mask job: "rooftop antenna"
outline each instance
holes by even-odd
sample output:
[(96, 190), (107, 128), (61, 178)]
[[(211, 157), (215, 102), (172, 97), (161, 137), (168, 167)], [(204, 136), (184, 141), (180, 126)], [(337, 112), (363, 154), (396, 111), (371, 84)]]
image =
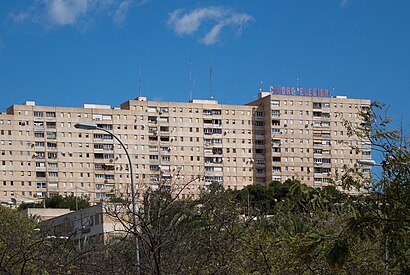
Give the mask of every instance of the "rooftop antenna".
[(263, 82), (261, 79), (260, 84), (260, 92), (263, 92)]
[(189, 76), (190, 82), (189, 86), (190, 84), (189, 91), (190, 93), (189, 98), (191, 102), (192, 100), (192, 92), (193, 88), (192, 75), (192, 63), (191, 54), (190, 52), (189, 59)]
[(299, 79), (297, 76), (296, 81), (296, 91), (300, 92), (299, 91)]
[(141, 69), (139, 65), (138, 70), (138, 89), (139, 97), (141, 97)]
[(210, 55), (209, 59), (210, 65), (210, 99), (213, 99), (212, 88), (212, 60)]

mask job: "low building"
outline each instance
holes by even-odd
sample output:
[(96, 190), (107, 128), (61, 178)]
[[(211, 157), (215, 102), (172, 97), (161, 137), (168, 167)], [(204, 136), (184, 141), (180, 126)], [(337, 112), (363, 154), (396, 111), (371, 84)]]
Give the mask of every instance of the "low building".
[(124, 234), (125, 228), (123, 224), (118, 219), (114, 217), (114, 214), (124, 213), (120, 205), (108, 204), (100, 203), (93, 206), (68, 213), (42, 221), (41, 225), (48, 234), (62, 238), (66, 238), (72, 240), (77, 240), (83, 242), (93, 241), (94, 242), (106, 241), (109, 235), (118, 234)]
[(67, 214), (71, 212), (70, 209), (62, 208), (25, 208), (27, 209), (23, 209), (20, 213), (25, 217), (38, 218), (40, 222), (41, 221), (45, 221), (54, 218)]

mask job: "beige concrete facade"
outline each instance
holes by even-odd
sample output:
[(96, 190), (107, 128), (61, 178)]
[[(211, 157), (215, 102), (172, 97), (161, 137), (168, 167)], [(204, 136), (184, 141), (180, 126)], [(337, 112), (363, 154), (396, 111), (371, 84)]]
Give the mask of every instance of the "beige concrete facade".
[[(297, 179), (310, 186), (319, 187), (328, 184), (331, 179), (336, 179), (344, 172), (346, 167), (357, 167), (357, 161), (371, 159), (371, 148), (367, 142), (348, 135), (343, 122), (345, 120), (358, 125), (362, 122), (358, 112), (370, 107), (370, 100), (352, 99), (343, 96), (335, 97), (323, 97), (280, 95), (267, 92), (261, 93), (259, 99), (248, 104), (257, 107), (254, 125), (261, 125), (255, 126), (255, 159), (256, 163), (266, 162), (266, 165), (255, 165), (256, 170), (261, 169), (260, 173), (256, 173), (255, 179), (256, 183), (269, 182), (273, 180), (283, 181), (287, 179)], [(366, 174), (370, 174), (370, 167), (365, 167), (361, 170)], [(257, 144), (265, 144), (259, 148)], [(260, 133), (259, 138), (256, 134)]]
[[(337, 172), (342, 172), (344, 165), (353, 166), (358, 159), (370, 159), (370, 147), (348, 136), (342, 124), (342, 118), (359, 122), (358, 110), (369, 106), (370, 100), (350, 99), (343, 97), (324, 97), (277, 95), (267, 92), (259, 94), (259, 99), (246, 105), (225, 105), (213, 100), (194, 100), (190, 103), (147, 101), (145, 96), (125, 102), (118, 108), (102, 105), (85, 104), (82, 108), (36, 106), (34, 102), (11, 106), (6, 112), (0, 114), (0, 200), (7, 202), (12, 200), (21, 203), (25, 201), (40, 200), (45, 196), (64, 195), (76, 195), (89, 198), (92, 203), (114, 196), (130, 196), (128, 162), (124, 151), (110, 135), (99, 130), (87, 131), (74, 128), (76, 122), (92, 122), (116, 134), (126, 145), (131, 156), (137, 190), (141, 193), (148, 188), (157, 188), (161, 184), (177, 190), (182, 189), (181, 197), (194, 196), (213, 181), (221, 182), (226, 188), (239, 189), (251, 184), (264, 184), (274, 180), (299, 179), (309, 185), (322, 186)], [(348, 144), (357, 145), (360, 150), (352, 152)]]
[(55, 218), (56, 217), (67, 214), (71, 212), (70, 209), (66, 208), (27, 208), (20, 211), (20, 212), (23, 216), (33, 218), (37, 218), (40, 220), (38, 221), (43, 221)]

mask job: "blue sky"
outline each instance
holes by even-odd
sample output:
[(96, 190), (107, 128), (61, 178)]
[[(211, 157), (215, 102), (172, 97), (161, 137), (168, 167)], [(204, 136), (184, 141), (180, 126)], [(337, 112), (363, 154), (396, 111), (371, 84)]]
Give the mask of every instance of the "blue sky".
[(178, 0), (12, 0), (0, 2), (0, 110), (4, 111), (8, 106), (33, 99), (40, 105), (79, 106), (84, 103), (119, 104), (139, 95), (139, 67), (141, 72), (141, 94), (150, 100), (187, 101), (190, 95), (189, 60), (191, 55), (192, 63), (193, 98), (210, 98), (209, 61), (212, 60), (213, 76), (213, 95), (220, 103), (244, 104), (255, 99), (262, 80), (265, 91), (270, 85), (295, 86), (297, 81), (304, 87), (335, 89), (334, 94), (382, 101), (391, 107), (389, 112), (409, 126), (410, 78), (410, 21), (408, 16), (410, 0), (264, 0), (255, 1), (235, 0), (204, 1)]

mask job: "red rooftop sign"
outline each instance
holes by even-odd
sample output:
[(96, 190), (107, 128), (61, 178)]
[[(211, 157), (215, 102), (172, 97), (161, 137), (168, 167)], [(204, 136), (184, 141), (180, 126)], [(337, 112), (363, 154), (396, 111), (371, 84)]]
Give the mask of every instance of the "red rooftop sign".
[(270, 91), (272, 94), (283, 95), (305, 96), (316, 97), (329, 97), (329, 93), (328, 89), (309, 88), (295, 87), (297, 88), (292, 87), (288, 87), (270, 86)]

